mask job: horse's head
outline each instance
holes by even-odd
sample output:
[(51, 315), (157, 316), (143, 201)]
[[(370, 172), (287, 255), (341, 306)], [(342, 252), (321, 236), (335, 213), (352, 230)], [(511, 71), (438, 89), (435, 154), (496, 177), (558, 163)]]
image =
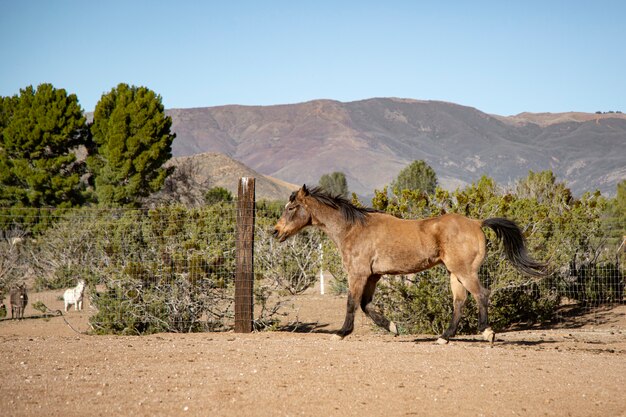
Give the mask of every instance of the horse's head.
[(27, 294), (26, 285), (23, 281), (22, 283), (18, 284), (17, 289), (17, 293), (19, 294), (19, 298), (25, 298), (23, 297)]
[(292, 193), (288, 202), (285, 207), (281, 217), (275, 226), (273, 235), (281, 242), (296, 234), (305, 227), (312, 224), (312, 219), (311, 214), (304, 203), (306, 197), (310, 194), (305, 184), (301, 189)]

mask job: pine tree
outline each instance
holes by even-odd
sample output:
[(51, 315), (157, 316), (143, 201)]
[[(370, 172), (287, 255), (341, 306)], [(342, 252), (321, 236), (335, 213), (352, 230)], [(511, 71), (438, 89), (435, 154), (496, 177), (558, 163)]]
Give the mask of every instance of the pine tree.
[(94, 145), (87, 160), (88, 166), (94, 177), (95, 191), (100, 204), (115, 206), (139, 206), (143, 198), (160, 189), (171, 170), (163, 168), (163, 164), (171, 157), (171, 145), (176, 135), (170, 133), (172, 121), (170, 117), (165, 115), (160, 96), (145, 87), (128, 86), (122, 83), (103, 96), (96, 106), (93, 124), (91, 128)]
[(431, 194), (435, 191), (437, 184), (437, 176), (433, 169), (424, 161), (420, 160), (413, 162), (401, 171), (391, 185), (394, 192), (400, 192), (404, 190), (420, 191), (424, 193)]
[(78, 162), (74, 150), (86, 142), (87, 137), (86, 122), (76, 96), (72, 94), (68, 95), (64, 89), (56, 89), (50, 84), (41, 84), (35, 89), (31, 86), (22, 89), (19, 96), (3, 97), (0, 101), (0, 207), (68, 207), (82, 204), (85, 198), (84, 187), (80, 180), (81, 176), (84, 171), (84, 164)]
[(348, 197), (349, 192), (346, 178), (344, 172), (334, 172), (330, 174), (323, 174), (319, 181), (319, 186), (321, 187), (329, 193), (336, 196)]

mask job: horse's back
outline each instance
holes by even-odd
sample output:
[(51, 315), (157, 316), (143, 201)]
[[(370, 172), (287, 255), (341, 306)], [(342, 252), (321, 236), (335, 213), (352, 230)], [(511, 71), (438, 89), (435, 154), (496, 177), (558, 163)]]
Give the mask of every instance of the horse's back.
[(440, 233), (453, 236), (458, 236), (463, 238), (470, 237), (474, 237), (471, 235), (482, 234), (481, 224), (481, 220), (472, 219), (460, 214), (454, 213), (448, 213), (440, 216), (422, 220), (426, 223), (429, 223)]
[(477, 235), (483, 235), (481, 228), (482, 221), (468, 218), (468, 217), (455, 213), (448, 213), (439, 216), (422, 219), (402, 219), (386, 214), (377, 214), (379, 216), (375, 222), (375, 227), (382, 228), (389, 234), (396, 234), (412, 235), (417, 234), (424, 238), (426, 237), (438, 240), (459, 238), (463, 239)]

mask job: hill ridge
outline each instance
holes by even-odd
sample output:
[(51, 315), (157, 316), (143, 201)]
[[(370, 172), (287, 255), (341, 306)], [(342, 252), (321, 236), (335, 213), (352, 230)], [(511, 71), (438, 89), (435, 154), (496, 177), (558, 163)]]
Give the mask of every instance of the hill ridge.
[(626, 156), (620, 151), (626, 144), (626, 114), (557, 113), (523, 113), (513, 116), (490, 115), (472, 107), (443, 101), (410, 99), (394, 97), (380, 97), (347, 102), (328, 99), (312, 100), (301, 103), (264, 106), (234, 105), (166, 110), (173, 120), (172, 130), (178, 134), (173, 146), (174, 156), (185, 156), (209, 151), (222, 153), (265, 175), (296, 184), (316, 182), (325, 173), (340, 171), (346, 174), (350, 190), (365, 196), (389, 183), (401, 169), (416, 159), (423, 159), (435, 170), (442, 186), (451, 189), (476, 181), (482, 175), (493, 177), (499, 184), (506, 185), (528, 174), (528, 170), (539, 171), (550, 169), (577, 194), (598, 189), (605, 194), (614, 194), (617, 182), (625, 177)]

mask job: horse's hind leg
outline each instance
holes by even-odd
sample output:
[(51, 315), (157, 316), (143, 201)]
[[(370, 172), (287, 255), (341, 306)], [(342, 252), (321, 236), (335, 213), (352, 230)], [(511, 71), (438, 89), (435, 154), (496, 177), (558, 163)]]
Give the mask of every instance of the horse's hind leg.
[(377, 282), (378, 282), (381, 276), (379, 275), (372, 275), (367, 280), (361, 300), (361, 307), (365, 314), (373, 320), (375, 324), (384, 329), (387, 330), (397, 336), (399, 333), (396, 324), (385, 317), (376, 306), (372, 302)]
[(449, 325), (438, 340), (438, 343), (443, 344), (447, 343), (451, 337), (455, 337), (462, 314), (462, 310), (467, 298), (467, 291), (463, 285), (458, 279), (455, 274), (451, 273), (450, 276), (450, 281), (453, 297), (453, 314)]
[(483, 337), (493, 345), (495, 338), (495, 333), (488, 324), (488, 307), (490, 291), (481, 285), (477, 273), (465, 277), (459, 276), (459, 280), (463, 285), (473, 296), (478, 304), (479, 315), (478, 330), (483, 333)]

